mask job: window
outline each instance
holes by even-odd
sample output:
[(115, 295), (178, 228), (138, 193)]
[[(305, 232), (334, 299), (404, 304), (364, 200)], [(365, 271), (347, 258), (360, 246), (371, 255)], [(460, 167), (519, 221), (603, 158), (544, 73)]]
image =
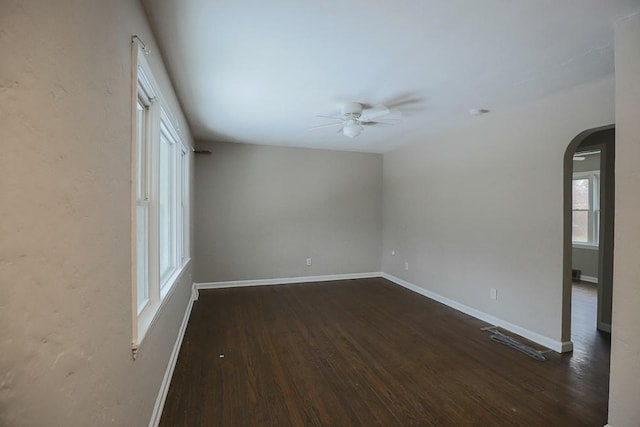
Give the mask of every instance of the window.
[(189, 233), (187, 227), (188, 214), (185, 212), (188, 205), (188, 152), (185, 146), (180, 142), (179, 137), (171, 125), (167, 114), (162, 110), (160, 125), (159, 152), (158, 208), (159, 224), (159, 268), (161, 297), (164, 297), (175, 280), (173, 280), (175, 275), (186, 262), (187, 257), (185, 240)]
[(136, 46), (137, 79), (135, 104), (132, 166), (133, 172), (132, 192), (135, 197), (132, 215), (133, 274), (132, 307), (134, 316), (133, 333), (133, 344), (134, 354), (166, 297), (170, 292), (189, 260), (189, 152), (158, 90), (148, 65), (141, 50)]
[(599, 203), (599, 171), (591, 171), (589, 172), (578, 172), (573, 174), (572, 187), (572, 241), (574, 245), (594, 246), (598, 245), (600, 214)]

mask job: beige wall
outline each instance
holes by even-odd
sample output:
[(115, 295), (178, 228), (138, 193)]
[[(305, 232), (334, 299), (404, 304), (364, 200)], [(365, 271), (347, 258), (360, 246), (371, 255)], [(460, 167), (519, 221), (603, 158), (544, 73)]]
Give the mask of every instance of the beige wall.
[(638, 329), (640, 322), (640, 229), (638, 223), (640, 208), (640, 193), (637, 188), (640, 183), (640, 142), (640, 13), (618, 23), (616, 27), (615, 55), (616, 81), (616, 197), (613, 308), (609, 415), (609, 424), (614, 427), (636, 427), (640, 422), (640, 336)]
[[(383, 182), (383, 271), (453, 300), (557, 341), (562, 339), (563, 255), (563, 157), (568, 144), (581, 131), (614, 122), (613, 79), (609, 78), (555, 95), (543, 101), (508, 113), (494, 112), (477, 120), (476, 124), (457, 133), (385, 154)], [(498, 288), (498, 300), (490, 300), (490, 288)], [(404, 270), (404, 262), (409, 262), (409, 270)]]
[(575, 269), (580, 270), (582, 276), (586, 276), (597, 280), (598, 272), (599, 252), (597, 248), (593, 249), (589, 248), (582, 248), (573, 246), (572, 251), (572, 268)]
[[(195, 278), (197, 282), (278, 278), (332, 274), (373, 272), (380, 271), (382, 155), (227, 143), (202, 143), (197, 147), (212, 150), (212, 155), (197, 155), (195, 169), (196, 212), (195, 216), (196, 240), (195, 254), (197, 268)], [(312, 267), (305, 266), (306, 257), (312, 257)]]
[(140, 348), (138, 361), (131, 358), (131, 267), (130, 193), (131, 99), (131, 34), (139, 34), (152, 50), (149, 60), (168, 102), (188, 133), (141, 7), (133, 0), (95, 1), (63, 0), (3, 0), (0, 7), (0, 216), (0, 426), (140, 426), (147, 425), (190, 294), (189, 271), (178, 285)]

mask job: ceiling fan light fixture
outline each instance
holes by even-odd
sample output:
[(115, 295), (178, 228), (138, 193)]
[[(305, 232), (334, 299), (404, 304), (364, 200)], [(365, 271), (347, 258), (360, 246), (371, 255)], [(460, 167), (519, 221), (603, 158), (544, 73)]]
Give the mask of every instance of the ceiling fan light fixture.
[(350, 120), (343, 128), (343, 134), (348, 137), (353, 138), (359, 136), (362, 131), (363, 127), (354, 120)]

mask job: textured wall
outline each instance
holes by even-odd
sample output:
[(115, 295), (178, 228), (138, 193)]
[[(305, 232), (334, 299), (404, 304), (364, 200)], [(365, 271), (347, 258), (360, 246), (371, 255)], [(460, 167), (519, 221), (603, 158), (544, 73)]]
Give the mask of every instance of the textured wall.
[[(212, 155), (197, 155), (195, 176), (196, 202), (195, 226), (196, 282), (290, 277), (380, 271), (382, 155), (227, 143), (198, 143), (199, 147), (213, 150)], [(311, 268), (304, 265), (307, 257), (314, 259)]]
[[(476, 124), (455, 134), (385, 154), (383, 182), (383, 271), (456, 301), (555, 340), (561, 340), (563, 259), (563, 158), (565, 150), (574, 137), (581, 131), (614, 122), (613, 80), (610, 78), (556, 95), (541, 102), (506, 113), (495, 112), (478, 119)], [(490, 288), (498, 288), (498, 300), (490, 300)], [(409, 270), (404, 270), (404, 262), (409, 262)]]
[(612, 342), (609, 411), (609, 425), (616, 427), (630, 427), (640, 425), (640, 336), (637, 329), (640, 322), (640, 228), (638, 224), (640, 208), (640, 163), (640, 86), (640, 13), (618, 23), (616, 27), (615, 57), (616, 79), (616, 198)]
[(136, 1), (35, 0), (31, 1), (3, 0), (0, 4), (0, 205), (0, 426), (138, 426), (147, 425), (189, 296), (189, 271), (185, 275), (142, 344), (137, 362), (131, 358), (130, 179), (131, 115), (131, 34), (139, 34), (153, 50), (149, 60), (170, 104), (186, 130), (142, 9)]

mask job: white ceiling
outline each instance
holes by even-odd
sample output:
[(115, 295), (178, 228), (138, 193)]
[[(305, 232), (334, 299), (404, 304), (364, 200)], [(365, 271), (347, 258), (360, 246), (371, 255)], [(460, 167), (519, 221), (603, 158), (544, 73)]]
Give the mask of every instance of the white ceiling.
[[(640, 9), (640, 0), (314, 0), (143, 0), (194, 135), (199, 139), (375, 152), (384, 152), (409, 143), (423, 141), (484, 118), (468, 115), (471, 108), (488, 108), (497, 113), (566, 89), (613, 74), (613, 22)], [(329, 122), (315, 115), (338, 113), (341, 103), (351, 101), (371, 104), (400, 102), (406, 116), (400, 125), (366, 128), (358, 138), (348, 139), (331, 128), (310, 131), (309, 127)]]

